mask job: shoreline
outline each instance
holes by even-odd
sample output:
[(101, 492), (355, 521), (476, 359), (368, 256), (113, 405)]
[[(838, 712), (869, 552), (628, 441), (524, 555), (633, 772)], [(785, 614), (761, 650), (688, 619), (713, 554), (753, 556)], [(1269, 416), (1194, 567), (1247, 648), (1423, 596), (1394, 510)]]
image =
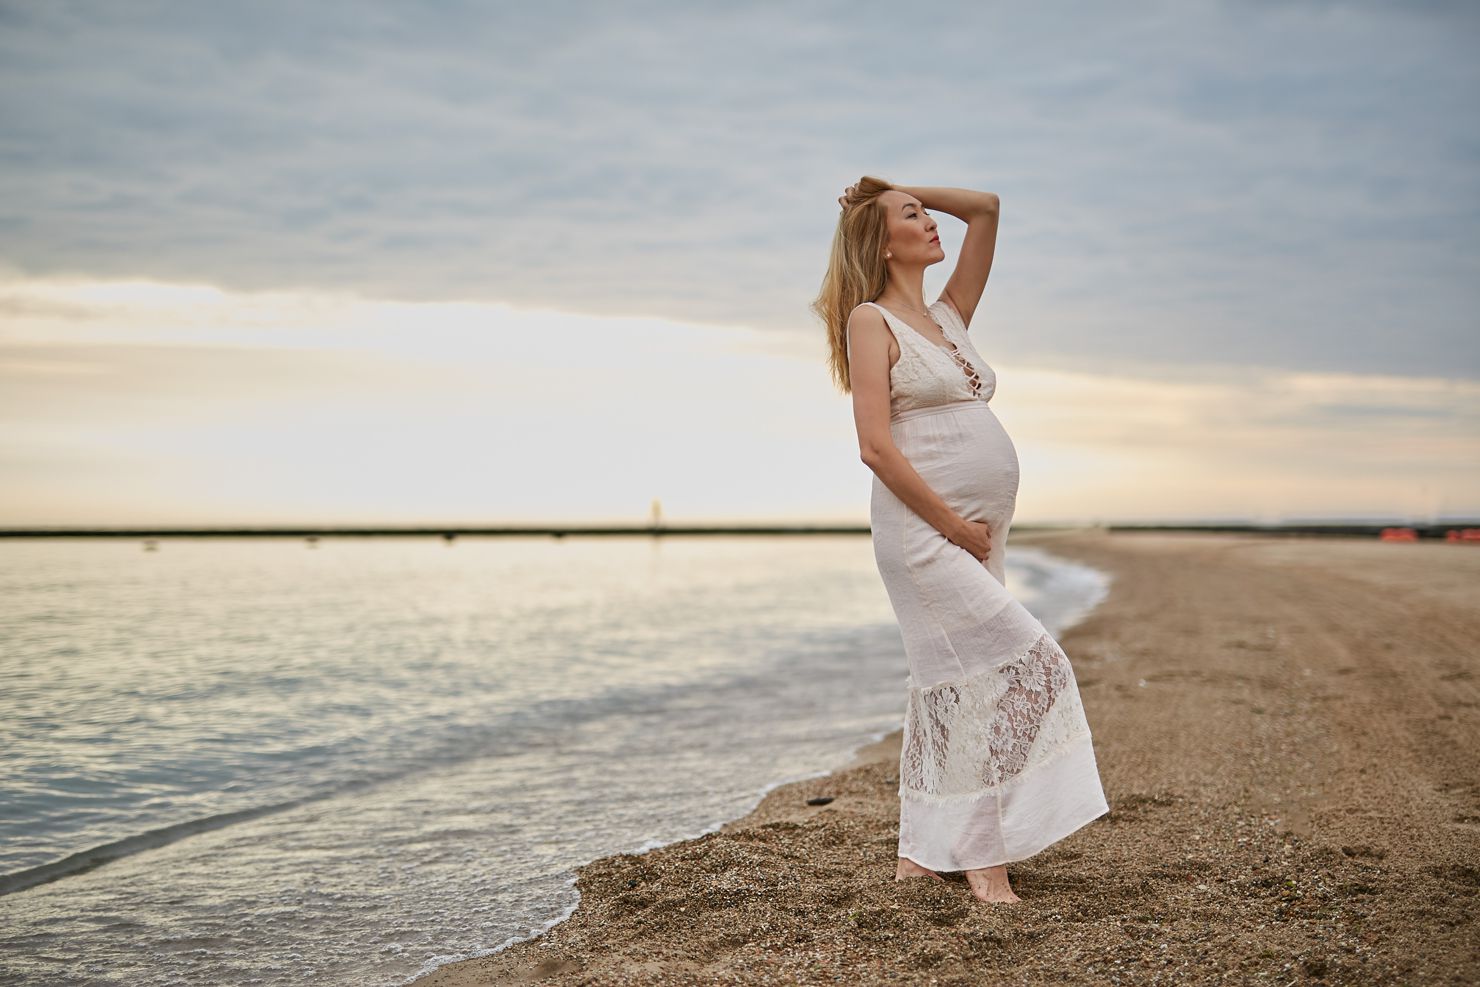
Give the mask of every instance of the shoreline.
[(990, 905), (973, 900), (963, 878), (893, 882), (900, 729), (858, 749), (849, 763), (827, 774), (777, 785), (749, 813), (704, 835), (643, 852), (605, 856), (577, 869), (578, 904), (569, 918), (496, 952), (451, 963), (407, 982), (408, 987), (471, 987), (475, 984), (812, 983), (978, 983), (985, 974), (1012, 983), (1219, 982), (1225, 978), (1324, 983), (1449, 983), (1480, 979), (1475, 909), (1480, 893), (1480, 771), (1471, 752), (1480, 747), (1480, 662), (1473, 656), (1480, 622), (1480, 553), (1464, 545), (1258, 535), (1067, 530), (1014, 533), (1011, 545), (1036, 546), (1110, 574), (1109, 596), (1059, 636), (1079, 679), (1111, 811), (1033, 857), (1008, 866), (1021, 905)]

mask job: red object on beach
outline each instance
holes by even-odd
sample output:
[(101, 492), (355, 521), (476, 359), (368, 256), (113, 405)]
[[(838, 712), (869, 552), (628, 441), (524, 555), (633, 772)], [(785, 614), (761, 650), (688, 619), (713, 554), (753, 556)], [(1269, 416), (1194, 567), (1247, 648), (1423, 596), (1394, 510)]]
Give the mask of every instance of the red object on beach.
[(1379, 535), (1379, 540), (1386, 541), (1418, 541), (1418, 535), (1416, 530), (1410, 527), (1391, 527), (1382, 529)]
[(1446, 541), (1455, 542), (1480, 542), (1480, 528), (1464, 528), (1462, 529), (1451, 529), (1446, 532)]

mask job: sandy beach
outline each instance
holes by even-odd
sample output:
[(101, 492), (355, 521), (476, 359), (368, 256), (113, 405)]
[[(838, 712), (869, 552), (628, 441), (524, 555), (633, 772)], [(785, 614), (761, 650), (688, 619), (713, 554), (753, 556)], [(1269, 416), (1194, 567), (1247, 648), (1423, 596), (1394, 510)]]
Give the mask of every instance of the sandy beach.
[(1021, 904), (978, 903), (962, 878), (894, 882), (899, 738), (895, 732), (838, 773), (777, 788), (749, 815), (703, 837), (641, 854), (604, 857), (579, 870), (580, 906), (568, 921), (496, 955), (451, 964), (415, 981), (416, 987), (528, 983), (574, 984), (1474, 984), (1480, 979), (1480, 547), (1438, 542), (1382, 543), (1372, 539), (1085, 531), (1014, 533), (1012, 545), (1034, 545), (1111, 573), (1110, 595), (1095, 612), (1059, 639), (1075, 666), (1111, 812), (1041, 853), (1008, 867)]

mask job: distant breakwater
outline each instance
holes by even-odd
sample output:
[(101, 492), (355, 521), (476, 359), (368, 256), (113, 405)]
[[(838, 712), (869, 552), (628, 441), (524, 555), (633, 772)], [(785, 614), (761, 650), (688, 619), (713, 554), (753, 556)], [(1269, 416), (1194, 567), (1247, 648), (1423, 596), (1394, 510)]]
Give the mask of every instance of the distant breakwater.
[[(555, 537), (620, 536), (869, 535), (871, 530), (867, 524), (777, 524), (694, 525), (664, 524), (445, 526), (306, 526), (260, 527), (66, 527), (0, 528), (0, 538), (116, 537), (148, 539), (190, 537), (264, 537), (316, 539), (335, 537), (436, 537), (451, 541), (458, 537), (517, 536)], [(1272, 535), (1300, 535), (1376, 537), (1400, 523), (1316, 522), (1269, 524), (1232, 523), (1172, 524), (1013, 524), (1013, 533), (1096, 530), (1111, 532), (1125, 531), (1246, 533)], [(1480, 520), (1403, 525), (1419, 539), (1444, 539), (1451, 529), (1480, 527)]]

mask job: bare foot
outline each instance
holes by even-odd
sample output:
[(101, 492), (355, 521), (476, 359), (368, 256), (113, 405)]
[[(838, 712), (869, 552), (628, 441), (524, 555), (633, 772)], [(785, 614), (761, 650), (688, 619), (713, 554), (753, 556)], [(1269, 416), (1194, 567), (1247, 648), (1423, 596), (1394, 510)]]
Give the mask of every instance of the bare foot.
[(924, 867), (907, 858), (899, 857), (896, 872), (896, 881), (912, 877), (927, 876), (944, 883), (945, 879), (935, 872)]
[(996, 867), (971, 870), (964, 872), (973, 894), (977, 899), (985, 902), (1012, 903), (1021, 901), (1010, 886), (1005, 864)]

